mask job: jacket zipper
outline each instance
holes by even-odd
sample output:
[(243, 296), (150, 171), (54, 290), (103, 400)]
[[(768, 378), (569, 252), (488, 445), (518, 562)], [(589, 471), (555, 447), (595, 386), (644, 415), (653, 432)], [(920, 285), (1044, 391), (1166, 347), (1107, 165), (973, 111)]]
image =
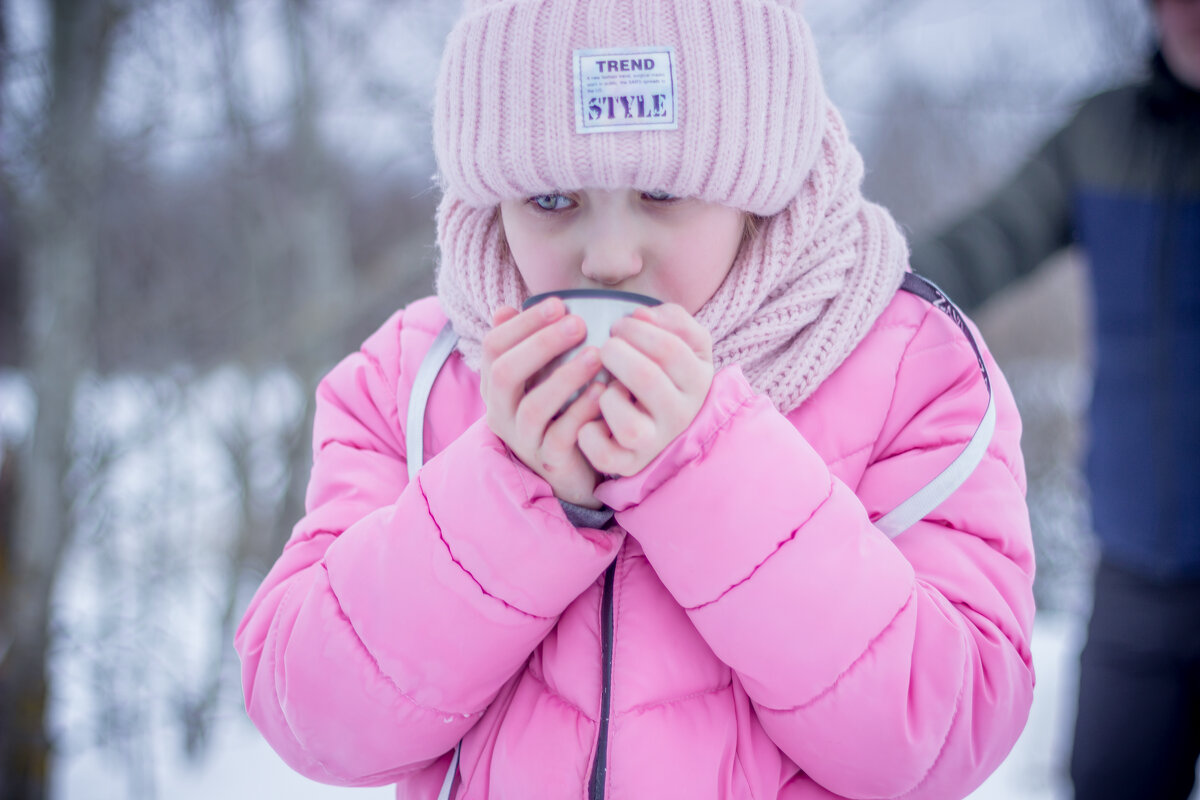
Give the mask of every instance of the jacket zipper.
[(611, 692), (614, 623), (613, 616), (613, 600), (616, 563), (615, 559), (605, 572), (601, 611), (602, 661), (602, 689), (597, 750), (589, 784), (588, 800), (601, 800), (604, 796), (607, 767), (607, 754)]

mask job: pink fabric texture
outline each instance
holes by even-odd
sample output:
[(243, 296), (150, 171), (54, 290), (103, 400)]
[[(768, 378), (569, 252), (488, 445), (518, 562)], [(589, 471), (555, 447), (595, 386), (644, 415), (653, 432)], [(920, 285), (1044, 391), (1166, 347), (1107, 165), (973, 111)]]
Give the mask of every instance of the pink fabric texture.
[(604, 796), (613, 800), (656, 798), (961, 798), (975, 788), (1006, 755), (1023, 727), (1031, 702), (1032, 551), (1016, 408), (1002, 376), (985, 350), (997, 401), (997, 429), (982, 462), (962, 487), (926, 519), (891, 541), (871, 523), (919, 489), (958, 455), (982, 415), (988, 397), (974, 354), (955, 324), (924, 300), (898, 293), (859, 345), (803, 404), (786, 414), (753, 390), (736, 367), (722, 369), (693, 424), (639, 475), (602, 483), (597, 494), (615, 510), (617, 526), (605, 531), (573, 528), (547, 484), (512, 456), (483, 422), (478, 374), (454, 354), (433, 387), (423, 432), (428, 460), (411, 483), (406, 474), (403, 422), (414, 373), (446, 317), (432, 298), (400, 311), (319, 386), (307, 513), (254, 597), (237, 634), (248, 713), (275, 749), (297, 770), (320, 781), (349, 785), (397, 784), (398, 798), (435, 798), (456, 743), (463, 741), (456, 798), (584, 798), (600, 742), (602, 602), (605, 567), (614, 562), (611, 704)]
[[(793, 3), (768, 0), (491, 0), (474, 4), (448, 38), (435, 98), (434, 142), (444, 196), (438, 214), (439, 265), (436, 290), (461, 340), (459, 347), (469, 365), (478, 366), (481, 338), (490, 329), (493, 312), (502, 305), (518, 307), (529, 295), (502, 242), (496, 207), (504, 199), (584, 188), (640, 188), (707, 200), (766, 217), (759, 233), (743, 247), (727, 279), (696, 317), (713, 334), (716, 365), (739, 364), (752, 385), (786, 411), (810, 395), (854, 348), (897, 289), (907, 264), (907, 245), (889, 213), (861, 196), (862, 160), (824, 92), (811, 33)], [(676, 53), (674, 77), (679, 122), (677, 130), (576, 133), (572, 57), (577, 49), (671, 45)]]

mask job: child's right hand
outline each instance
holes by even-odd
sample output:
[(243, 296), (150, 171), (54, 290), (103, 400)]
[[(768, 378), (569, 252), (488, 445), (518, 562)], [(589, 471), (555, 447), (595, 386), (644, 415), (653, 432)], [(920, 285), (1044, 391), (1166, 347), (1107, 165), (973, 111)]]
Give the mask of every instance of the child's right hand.
[[(605, 386), (592, 381), (602, 368), (597, 348), (586, 348), (526, 392), (527, 382), (551, 360), (583, 341), (587, 330), (582, 319), (568, 314), (560, 298), (550, 298), (522, 312), (507, 306), (495, 311), (492, 330), (482, 338), (481, 391), (486, 408), (486, 422), (490, 428), (526, 466), (545, 479), (560, 500), (587, 507), (601, 507), (593, 493), (599, 477), (576, 445), (580, 427), (599, 416), (599, 397)], [(557, 414), (569, 398), (584, 385), (588, 386), (562, 414)]]

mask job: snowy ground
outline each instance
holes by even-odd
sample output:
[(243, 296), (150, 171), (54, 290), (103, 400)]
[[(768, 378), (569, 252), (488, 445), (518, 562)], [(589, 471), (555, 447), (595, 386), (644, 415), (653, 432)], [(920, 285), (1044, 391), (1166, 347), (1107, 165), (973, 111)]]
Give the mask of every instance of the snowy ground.
[[(1074, 691), (1082, 627), (1078, 617), (1065, 615), (1040, 615), (1035, 625), (1033, 648), (1038, 681), (1029, 724), (1006, 763), (970, 798), (974, 800), (1067, 800), (1069, 796), (1064, 767), (1073, 715)], [(182, 765), (155, 777), (154, 795), (173, 800), (271, 800), (276, 797), (291, 800), (363, 800), (393, 797), (392, 788), (348, 789), (325, 786), (305, 780), (289, 770), (265, 744), (245, 719), (233, 719), (216, 735), (221, 737), (213, 755), (200, 767)], [(131, 795), (124, 780), (97, 750), (64, 763), (56, 777), (56, 800), (144, 800)]]

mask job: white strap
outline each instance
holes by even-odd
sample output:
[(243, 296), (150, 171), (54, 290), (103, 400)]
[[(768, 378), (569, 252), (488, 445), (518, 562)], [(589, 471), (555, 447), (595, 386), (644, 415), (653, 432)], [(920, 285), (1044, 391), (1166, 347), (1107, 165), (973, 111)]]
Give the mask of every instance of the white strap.
[(988, 402), (984, 415), (975, 432), (962, 451), (941, 473), (902, 503), (875, 522), (877, 528), (893, 539), (934, 510), (966, 481), (983, 458), (994, 432), (996, 420), (995, 399), (990, 379), (982, 353), (960, 311), (938, 287), (930, 281), (913, 273), (906, 273), (901, 288), (927, 300), (950, 317), (965, 335), (974, 352), (988, 392)]
[(424, 451), (423, 447), (425, 411), (432, 387), (443, 366), (455, 348), (458, 338), (448, 321), (438, 334), (422, 361), (411, 387), (405, 432), (407, 465), (409, 481), (413, 480), (424, 461)]
[(960, 454), (938, 475), (914, 494), (876, 522), (875, 526), (890, 538), (894, 538), (933, 511), (967, 479), (982, 460), (994, 432), (996, 419), (994, 398), (990, 397), (984, 416), (972, 437)]
[[(424, 357), (411, 387), (405, 433), (408, 476), (410, 481), (414, 480), (424, 461), (424, 422), (426, 406), (435, 380), (457, 344), (458, 337), (448, 321), (440, 331)], [(460, 741), (455, 747), (449, 767), (437, 800), (450, 800), (451, 793), (457, 769), (461, 745)]]
[(457, 769), (461, 747), (461, 741), (454, 749), (453, 756), (442, 786), (438, 796), (438, 800), (450, 800), (451, 792)]

